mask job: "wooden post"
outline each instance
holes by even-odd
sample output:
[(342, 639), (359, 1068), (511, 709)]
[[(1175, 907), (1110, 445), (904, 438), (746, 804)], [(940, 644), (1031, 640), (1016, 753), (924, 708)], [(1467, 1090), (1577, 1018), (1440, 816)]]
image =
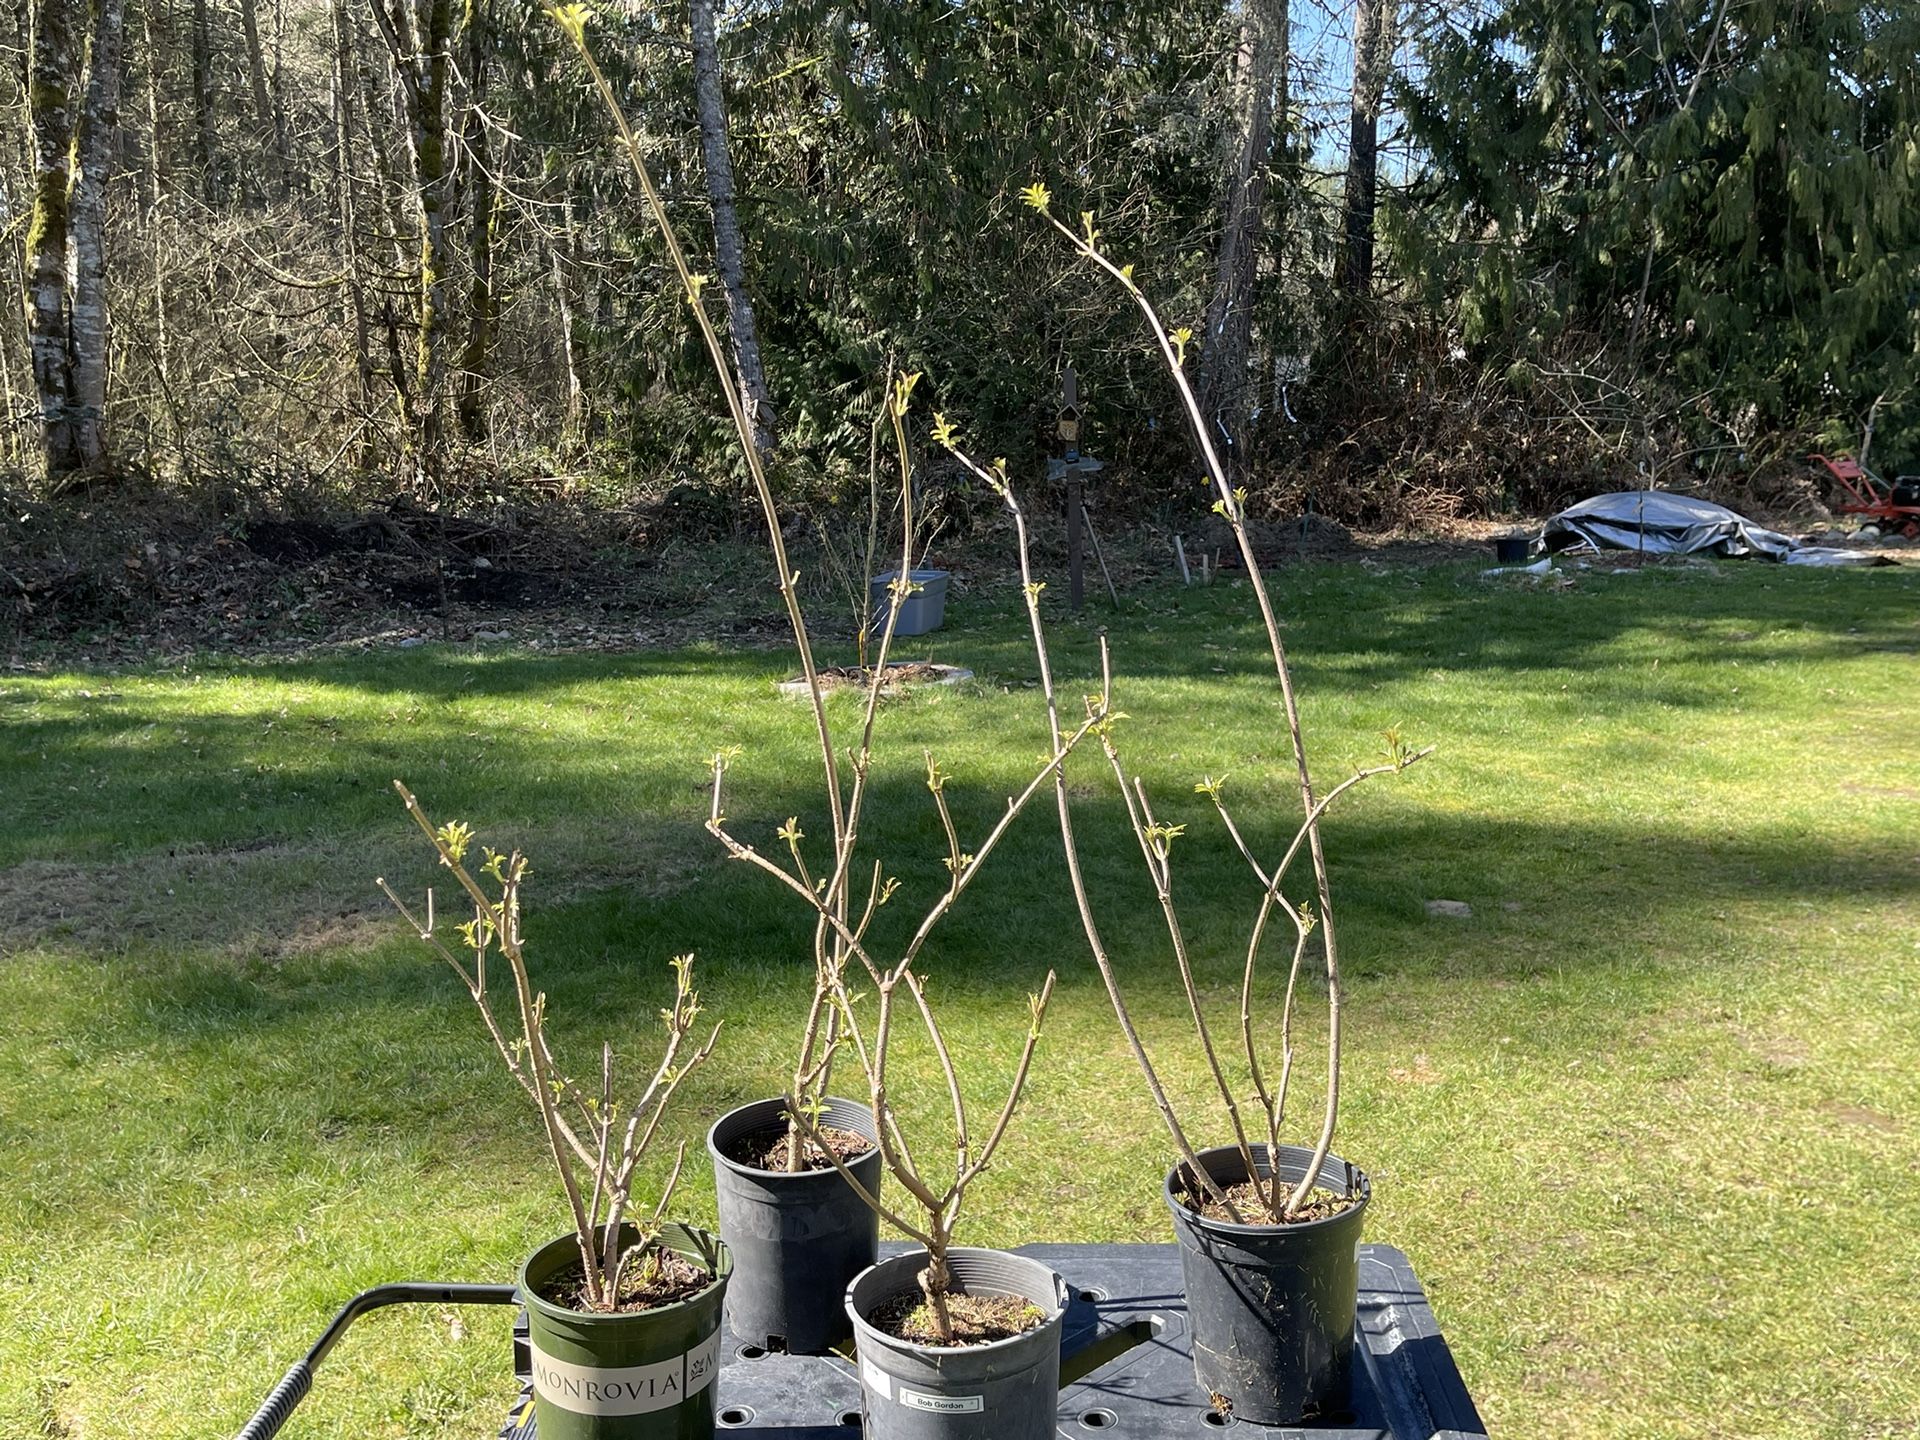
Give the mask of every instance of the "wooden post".
[(1084, 595), (1084, 579), (1082, 482), (1080, 469), (1073, 461), (1069, 460), (1066, 473), (1067, 483), (1067, 543), (1069, 574), (1069, 593), (1070, 609), (1076, 613), (1081, 609)]
[(1059, 433), (1064, 443), (1064, 470), (1067, 494), (1067, 537), (1070, 611), (1076, 613), (1081, 609), (1084, 596), (1084, 580), (1082, 478), (1078, 445), (1080, 416), (1077, 377), (1072, 365), (1068, 363), (1062, 374), (1062, 402), (1058, 425)]

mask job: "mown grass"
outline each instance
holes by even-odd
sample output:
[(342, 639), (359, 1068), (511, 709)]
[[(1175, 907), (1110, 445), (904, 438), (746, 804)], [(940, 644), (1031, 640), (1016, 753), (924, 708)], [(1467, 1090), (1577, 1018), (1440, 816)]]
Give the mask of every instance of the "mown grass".
[[(1588, 577), (1568, 591), (1506, 590), (1461, 571), (1290, 570), (1277, 584), (1324, 774), (1369, 756), (1390, 723), (1440, 752), (1398, 781), (1374, 782), (1328, 828), (1349, 969), (1350, 1049), (1341, 1148), (1376, 1176), (1369, 1235), (1411, 1253), (1481, 1410), (1498, 1434), (1912, 1437), (1920, 1411), (1920, 1347), (1901, 1305), (1920, 1267), (1920, 574), (1823, 574), (1734, 565)], [(532, 944), (560, 1034), (582, 1065), (600, 1035), (641, 1060), (672, 952), (695, 949), (706, 1002), (727, 1027), (715, 1063), (689, 1086), (678, 1129), (692, 1144), (719, 1110), (774, 1088), (806, 986), (803, 917), (703, 836), (705, 754), (739, 744), (729, 810), (741, 835), (764, 843), (790, 813), (824, 832), (802, 710), (773, 696), (781, 656), (707, 648), (625, 657), (429, 647), (289, 663), (7, 676), (0, 707), (0, 1436), (163, 1437), (230, 1433), (348, 1293), (394, 1277), (502, 1279), (561, 1214), (523, 1101), (498, 1071), (458, 985), (381, 913), (372, 875), (419, 887), (433, 877), (387, 785), (403, 775), (433, 811), (534, 852)], [(1052, 965), (1062, 978), (1029, 1105), (972, 1207), (971, 1240), (1165, 1240), (1158, 1186), (1169, 1153), (1118, 1040), (1057, 875), (1057, 839), (1044, 809), (1024, 821), (932, 949), (929, 968), (981, 1105), (1008, 1074), (1029, 990)], [(1243, 591), (1139, 593), (1112, 625), (1129, 757), (1187, 830), (1176, 874), (1209, 990), (1230, 993), (1250, 883), (1190, 790), (1201, 773), (1231, 772), (1229, 795), (1266, 840), (1286, 829), (1284, 752)], [(943, 875), (919, 752), (934, 748), (976, 835), (1042, 750), (1019, 621), (1004, 594), (963, 600), (931, 653), (975, 666), (980, 682), (888, 705), (872, 837), (922, 901)], [(330, 1363), (290, 1434), (338, 1436), (489, 1435), (507, 1393), (504, 1315), (407, 1312), (365, 1320)], [(1097, 901), (1151, 1038), (1185, 1095), (1202, 1091), (1137, 858), (1096, 766), (1074, 767)], [(1086, 684), (1097, 613), (1058, 628), (1062, 667)], [(927, 1057), (910, 1052), (900, 1073), (908, 1105), (938, 1119)], [(693, 1163), (682, 1208), (710, 1219), (711, 1180)], [(1426, 898), (1469, 901), (1470, 921), (1426, 919)]]

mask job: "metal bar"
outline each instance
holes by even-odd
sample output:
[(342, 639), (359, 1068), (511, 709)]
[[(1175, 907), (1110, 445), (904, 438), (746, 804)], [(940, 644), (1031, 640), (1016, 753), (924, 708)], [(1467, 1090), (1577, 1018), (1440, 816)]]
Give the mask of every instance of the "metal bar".
[(343, 1306), (302, 1360), (293, 1365), (237, 1436), (237, 1440), (271, 1440), (311, 1388), (314, 1373), (349, 1326), (369, 1311), (399, 1304), (518, 1304), (519, 1298), (517, 1286), (458, 1283), (401, 1282), (374, 1287), (355, 1296)]
[(1086, 527), (1087, 537), (1091, 543), (1094, 555), (1098, 563), (1113, 606), (1118, 609), (1120, 605), (1120, 600), (1093, 523), (1091, 511), (1082, 503), (1082, 517)]

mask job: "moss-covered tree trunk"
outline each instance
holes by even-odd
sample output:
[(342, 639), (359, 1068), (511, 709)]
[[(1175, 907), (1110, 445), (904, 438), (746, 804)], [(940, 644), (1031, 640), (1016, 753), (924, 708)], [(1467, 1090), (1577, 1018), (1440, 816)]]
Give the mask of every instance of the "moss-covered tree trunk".
[(74, 453), (82, 469), (97, 470), (106, 460), (106, 411), (109, 370), (109, 322), (106, 288), (107, 269), (106, 192), (118, 128), (122, 76), (125, 0), (97, 0), (84, 107), (73, 140), (67, 243), (68, 335)]
[(466, 0), (464, 17), (467, 95), (463, 125), (469, 233), (470, 281), (466, 340), (463, 348), (457, 414), (462, 433), (469, 441), (480, 442), (487, 435), (487, 386), (495, 308), (492, 255), (496, 216), (488, 131), (484, 111), (489, 50), (484, 0)]
[(417, 339), (408, 402), (408, 438), (415, 491), (423, 499), (437, 498), (444, 489), (448, 272), (451, 248), (448, 227), (452, 173), (446, 154), (446, 131), (453, 22), (453, 0), (374, 0), (373, 12), (392, 53), (406, 107), (418, 241)]
[(41, 449), (48, 478), (57, 479), (81, 467), (75, 432), (71, 369), (69, 365), (65, 267), (69, 224), (69, 198), (74, 117), (72, 95), (78, 66), (74, 19), (75, 0), (31, 0), (28, 115), (34, 166), (32, 210), (25, 245), (25, 303), (32, 377), (41, 419)]

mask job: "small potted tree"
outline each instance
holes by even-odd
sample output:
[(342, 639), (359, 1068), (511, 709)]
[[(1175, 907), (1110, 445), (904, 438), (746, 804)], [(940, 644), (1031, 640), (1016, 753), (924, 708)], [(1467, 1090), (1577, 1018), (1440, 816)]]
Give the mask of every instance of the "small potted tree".
[[(790, 857), (785, 865), (737, 840), (727, 829), (721, 796), (728, 757), (715, 757), (711, 829), (733, 856), (775, 877), (839, 935), (873, 992), (870, 1012), (851, 991), (844, 967), (829, 979), (841, 1046), (850, 1049), (866, 1082), (878, 1151), (887, 1171), (911, 1199), (905, 1208), (887, 1205), (880, 1188), (845, 1164), (824, 1132), (814, 1107), (791, 1095), (787, 1112), (865, 1204), (923, 1247), (863, 1270), (845, 1290), (845, 1308), (857, 1342), (866, 1434), (892, 1440), (933, 1435), (1000, 1440), (1049, 1440), (1056, 1428), (1060, 1335), (1068, 1298), (1066, 1282), (1048, 1267), (1015, 1254), (953, 1245), (967, 1191), (990, 1164), (1006, 1136), (1028, 1077), (1054, 983), (1052, 971), (1028, 1002), (1030, 1023), (1004, 1102), (984, 1138), (976, 1140), (960, 1073), (916, 965), (935, 926), (963, 894), (1018, 815), (1079, 741), (1105, 723), (1106, 707), (1096, 704), (972, 850), (964, 849), (944, 795), (949, 776), (929, 756), (925, 778), (946, 837), (948, 882), (897, 957), (883, 961), (868, 950), (865, 923), (847, 924), (823, 899), (804, 857), (799, 828), (791, 822), (780, 832)], [(919, 1151), (953, 1156), (951, 1171), (940, 1175), (920, 1162), (889, 1092), (888, 1069), (903, 1007), (917, 1013), (939, 1065), (952, 1108), (952, 1132)]]
[[(825, 867), (809, 864), (797, 817), (778, 830), (783, 859), (763, 854), (731, 833), (724, 812), (724, 783), (732, 755), (715, 755), (709, 829), (733, 857), (770, 875), (803, 903), (833, 943), (817, 973), (816, 1003), (824, 990), (833, 1025), (815, 1067), (827, 1066), (836, 1051), (850, 1051), (864, 1078), (878, 1161), (910, 1199), (906, 1206), (888, 1205), (874, 1174), (857, 1172), (827, 1129), (819, 1100), (804, 1088), (815, 1072), (798, 1072), (784, 1114), (865, 1205), (923, 1247), (863, 1270), (845, 1290), (845, 1313), (857, 1339), (866, 1433), (878, 1437), (975, 1436), (1004, 1440), (1042, 1440), (1055, 1434), (1060, 1336), (1068, 1295), (1065, 1281), (1048, 1267), (1020, 1256), (953, 1244), (968, 1189), (986, 1169), (1004, 1141), (1028, 1077), (1054, 983), (1052, 971), (1029, 1001), (1028, 1031), (1003, 1103), (985, 1137), (977, 1141), (958, 1068), (917, 967), (932, 934), (974, 881), (1018, 816), (1079, 743), (1108, 724), (1105, 700), (1090, 700), (1084, 723), (1056, 740), (1042, 766), (973, 848), (964, 847), (945, 794), (950, 777), (931, 755), (925, 757), (925, 781), (945, 836), (947, 882), (897, 955), (882, 960), (868, 942), (872, 919), (897, 888), (876, 860), (857, 917), (835, 901), (858, 826), (835, 826), (833, 852)], [(889, 1089), (889, 1066), (903, 1010), (910, 1007), (925, 1029), (951, 1104), (952, 1130), (936, 1144), (953, 1166), (939, 1175), (919, 1161)], [(898, 379), (890, 403), (901, 467), (906, 548), (912, 548), (912, 467), (903, 426), (916, 376)], [(1020, 568), (1042, 662), (1046, 657), (1024, 526), (1014, 506)], [(870, 762), (871, 691), (853, 793), (863, 794)], [(985, 468), (961, 455), (961, 460), (1009, 500), (1003, 461)], [(956, 453), (951, 427), (935, 416), (934, 439)], [(849, 973), (871, 986), (870, 1006), (850, 989)], [(895, 587), (896, 611), (905, 587)]]
[[(1425, 757), (1390, 731), (1381, 759), (1319, 794), (1310, 772), (1293, 681), (1275, 612), (1247, 529), (1244, 491), (1231, 486), (1183, 368), (1192, 332), (1167, 329), (1132, 274), (1101, 250), (1094, 215), (1082, 214), (1078, 230), (1055, 217), (1047, 188), (1035, 183), (1022, 196), (1083, 258), (1116, 282), (1141, 311), (1178, 394), (1215, 495), (1213, 509), (1231, 529), (1268, 643), (1302, 811), (1297, 830), (1275, 861), (1263, 863), (1226, 806), (1223, 781), (1200, 776), (1193, 791), (1206, 797), (1255, 880), (1237, 1016), (1211, 1016), (1195, 975), (1175, 897), (1173, 852), (1186, 827), (1158, 817), (1142, 779), (1125, 771), (1112, 720), (1098, 726), (1099, 740), (1165, 923), (1171, 956), (1232, 1143), (1201, 1149), (1194, 1146), (1133, 1021), (1085, 889), (1064, 774), (1055, 775), (1056, 801), (1068, 874), (1086, 937), (1118, 1021), (1179, 1157), (1162, 1187), (1181, 1247), (1197, 1382), (1220, 1412), (1261, 1425), (1291, 1425), (1344, 1411), (1350, 1378), (1359, 1237), (1371, 1189), (1366, 1174), (1332, 1153), (1338, 1110), (1342, 1042), (1340, 973), (1331, 893), (1319, 825), (1328, 808), (1365, 778), (1399, 771)], [(1324, 967), (1328, 1011), (1324, 1100), (1311, 1146), (1282, 1144), (1296, 1059), (1294, 1021), (1304, 962), (1316, 940)], [(1277, 911), (1294, 935), (1276, 1030), (1270, 1030), (1261, 960)], [(1293, 900), (1284, 889), (1288, 871), (1304, 850), (1312, 868), (1312, 893)], [(1062, 729), (1043, 649), (1042, 684), (1056, 742)], [(1238, 1044), (1238, 1065), (1223, 1058), (1222, 1034)]]
[[(673, 959), (674, 996), (660, 1013), (666, 1034), (658, 1064), (636, 1100), (617, 1098), (611, 1045), (602, 1046), (597, 1083), (583, 1084), (566, 1075), (547, 1043), (547, 997), (534, 988), (527, 968), (522, 931), (521, 888), (529, 872), (524, 855), (483, 848), (478, 877), (466, 864), (476, 837), (462, 822), (435, 826), (403, 783), (394, 786), (472, 910), (451, 945), (441, 934), (432, 890), (418, 914), (381, 878), (377, 883), (410, 926), (460, 976), (509, 1072), (534, 1102), (572, 1219), (572, 1231), (536, 1249), (519, 1270), (519, 1291), (528, 1314), (537, 1425), (543, 1440), (699, 1440), (713, 1433), (722, 1303), (731, 1266), (727, 1248), (714, 1234), (666, 1219), (684, 1158), (684, 1143), (650, 1206), (636, 1203), (634, 1191), (676, 1091), (712, 1054), (718, 1024), (699, 1043), (695, 1034), (702, 1007), (692, 983), (692, 955)], [(503, 1026), (493, 1007), (489, 963), (505, 961), (513, 983), (515, 1021)]]
[[(843, 1176), (872, 1193), (880, 1184), (879, 1126), (870, 1107), (830, 1093), (835, 1061), (842, 1047), (842, 1010), (835, 998), (858, 938), (893, 891), (875, 872), (860, 910), (854, 861), (871, 763), (871, 744), (895, 628), (915, 588), (909, 580), (893, 583), (867, 673), (857, 743), (842, 759), (758, 435), (733, 384), (724, 344), (703, 302), (706, 277), (692, 270), (623, 109), (587, 43), (585, 7), (546, 2), (547, 13), (571, 39), (622, 141), (650, 219), (669, 257), (719, 383), (769, 540), (777, 585), (790, 625), (820, 756), (833, 859), (812, 894), (826, 916), (813, 928), (813, 994), (784, 1094), (752, 1102), (719, 1117), (707, 1136), (715, 1171), (720, 1230), (735, 1256), (726, 1316), (737, 1338), (765, 1349), (820, 1353), (851, 1335), (839, 1295), (846, 1284), (877, 1259), (878, 1220)], [(888, 406), (900, 459), (902, 532), (899, 574), (910, 575), (916, 560), (911, 462), (902, 422), (916, 375), (900, 379)], [(782, 833), (798, 844), (798, 818)]]

